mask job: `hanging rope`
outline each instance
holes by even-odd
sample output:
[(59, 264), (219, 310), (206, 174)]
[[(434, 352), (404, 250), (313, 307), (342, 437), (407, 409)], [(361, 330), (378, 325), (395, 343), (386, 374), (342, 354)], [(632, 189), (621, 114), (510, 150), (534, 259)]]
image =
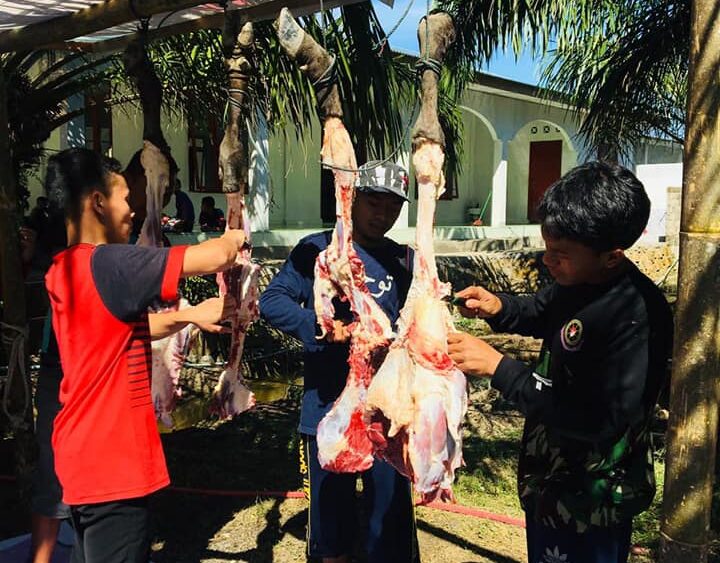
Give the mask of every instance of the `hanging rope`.
[[(419, 58), (415, 65), (416, 69), (416, 75), (418, 82), (425, 70), (430, 70), (440, 76), (442, 68), (442, 63), (428, 56), (429, 42), (429, 25), (426, 24), (425, 56), (421, 53)], [(405, 141), (408, 137), (418, 111), (418, 97), (416, 97), (412, 112), (404, 132), (394, 150), (384, 159), (378, 161), (373, 165), (365, 168), (364, 170), (371, 170), (384, 165), (394, 159), (404, 145)], [(321, 162), (322, 166), (327, 169), (359, 174), (360, 170)], [(405, 12), (396, 25), (384, 39), (385, 43), (389, 37), (396, 30), (400, 23), (407, 15), (414, 1), (415, 0), (411, 0)], [(426, 0), (426, 13), (424, 17), (427, 20), (430, 14), (430, 0)], [(313, 86), (321, 82), (330, 69), (324, 74)], [(334, 57), (331, 67), (336, 63)], [(333, 73), (337, 76), (337, 72)]]
[(393, 27), (385, 36), (374, 48), (378, 51), (378, 55), (382, 55), (383, 52), (388, 43), (390, 38), (397, 30), (408, 15), (415, 1), (416, 0), (410, 0), (407, 5), (403, 13)]
[[(2, 410), (14, 429), (26, 428), (25, 414), (30, 407), (31, 393), (27, 377), (25, 365), (25, 341), (27, 337), (27, 328), (13, 325), (0, 321), (0, 328), (2, 332), (2, 340), (5, 347), (10, 349), (8, 368), (8, 373), (6, 377), (2, 398)], [(24, 398), (23, 407), (19, 416), (11, 413), (9, 408), (10, 400), (10, 392), (15, 375), (20, 376), (22, 382)]]

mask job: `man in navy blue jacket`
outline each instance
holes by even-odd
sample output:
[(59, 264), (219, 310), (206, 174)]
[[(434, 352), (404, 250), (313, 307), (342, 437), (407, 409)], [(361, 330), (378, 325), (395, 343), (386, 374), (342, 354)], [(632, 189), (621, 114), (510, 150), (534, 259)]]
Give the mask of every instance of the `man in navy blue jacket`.
[[(349, 563), (357, 528), (354, 509), (357, 475), (333, 473), (323, 470), (318, 461), (315, 436), (319, 422), (330, 409), (344, 388), (348, 372), (349, 334), (346, 327), (353, 320), (348, 305), (336, 298), (334, 302), (336, 314), (333, 330), (320, 340), (313, 300), (314, 267), (317, 255), (328, 246), (332, 233), (328, 231), (308, 236), (300, 241), (260, 299), (261, 315), (273, 326), (301, 340), (304, 346), (304, 391), (299, 429), (302, 437), (300, 464), (310, 505), (308, 524), (308, 556), (322, 559), (324, 563)], [(367, 287), (394, 325), (397, 321), (411, 282), (412, 251), (384, 236), (395, 222), (407, 198), (408, 175), (404, 169), (394, 164), (370, 162), (360, 169), (352, 215), (354, 246), (365, 267)], [(376, 459), (372, 468), (362, 474), (364, 500), (369, 521), (366, 545), (369, 563), (419, 563), (419, 558), (410, 482), (387, 463)]]

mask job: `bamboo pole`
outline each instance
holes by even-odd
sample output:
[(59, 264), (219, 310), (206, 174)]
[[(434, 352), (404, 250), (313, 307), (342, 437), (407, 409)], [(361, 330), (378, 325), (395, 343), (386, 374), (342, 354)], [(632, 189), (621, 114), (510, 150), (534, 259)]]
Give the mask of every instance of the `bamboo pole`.
[[(12, 348), (27, 340), (27, 321), (24, 280), (20, 253), (19, 234), (20, 218), (18, 212), (18, 197), (12, 165), (9, 137), (7, 99), (7, 77), (0, 67), (0, 285), (3, 304), (2, 327), (2, 342), (9, 365), (13, 359)], [(13, 370), (13, 377), (5, 385), (10, 385), (9, 398), (0, 414), (3, 424), (9, 423), (15, 438), (15, 471), (20, 487), (21, 495), (26, 501), (29, 497), (30, 478), (34, 452), (30, 378), (28, 357), (24, 345), (15, 351), (20, 354), (9, 368), (8, 374)], [(4, 413), (6, 408), (10, 416), (10, 421)]]
[(671, 389), (664, 498), (661, 525), (660, 562), (675, 563), (682, 561), (706, 562), (708, 554), (708, 541), (718, 426), (718, 402), (720, 398), (720, 309), (717, 302), (720, 291), (720, 162), (717, 150), (720, 140), (720, 92), (717, 78), (720, 67), (720, 7), (715, 0), (694, 0), (692, 7), (689, 85), (680, 242), (680, 267)]

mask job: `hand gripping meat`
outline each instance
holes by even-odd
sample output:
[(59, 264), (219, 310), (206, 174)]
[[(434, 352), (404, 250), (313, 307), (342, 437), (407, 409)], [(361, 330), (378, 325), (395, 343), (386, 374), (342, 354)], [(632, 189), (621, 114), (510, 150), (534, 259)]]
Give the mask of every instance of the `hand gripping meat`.
[[(433, 222), (436, 200), (443, 192), (444, 139), (437, 115), (437, 74), (428, 67), (422, 74), (422, 108), (413, 132), (413, 163), (418, 183), (418, 210), (416, 226), (416, 249), (412, 283), (398, 323), (398, 336), (369, 387), (365, 417), (371, 428), (370, 435), (376, 446), (376, 454), (384, 458), (412, 480), (422, 502), (429, 502), (438, 496), (444, 499), (452, 499), (451, 487), (455, 471), (462, 463), (461, 426), (467, 407), (465, 376), (456, 368), (447, 353), (447, 333), (454, 329), (450, 313), (442, 299), (451, 293), (449, 285), (438, 279), (433, 247)], [(440, 61), (454, 37), (453, 22), (447, 14), (437, 12), (422, 20), (418, 32), (422, 54)], [(430, 44), (425, 45), (426, 33)]]
[(315, 308), (322, 337), (332, 328), (334, 316), (333, 299), (337, 297), (349, 303), (354, 319), (350, 327), (351, 335), (348, 376), (345, 389), (319, 425), (317, 436), (319, 462), (326, 469), (338, 472), (356, 472), (368, 469), (373, 464), (373, 448), (363, 416), (367, 388), (378, 364), (378, 360), (393, 335), (391, 323), (371, 295), (365, 283), (365, 268), (353, 246), (351, 213), (354, 195), (355, 172), (357, 165), (350, 137), (341, 120), (342, 110), (337, 84), (325, 78), (331, 75), (334, 62), (331, 56), (300, 27), (287, 9), (283, 9), (275, 24), (282, 47), (314, 83), (324, 130), (322, 149), (323, 164), (333, 167), (335, 182), (336, 208), (336, 224), (329, 247), (319, 255), (316, 263), (314, 292)]
[(223, 43), (229, 88), (228, 118), (224, 136), (220, 147), (219, 174), (227, 200), (227, 216), (226, 229), (244, 229), (247, 243), (243, 251), (238, 254), (234, 267), (216, 276), (221, 295), (233, 295), (238, 305), (231, 319), (232, 334), (230, 352), (227, 365), (220, 378), (213, 396), (212, 410), (223, 418), (234, 416), (255, 406), (255, 397), (243, 378), (241, 361), (245, 337), (250, 326), (259, 316), (258, 300), (259, 296), (258, 279), (260, 267), (251, 261), (250, 226), (246, 209), (244, 195), (248, 182), (248, 139), (247, 124), (248, 88), (252, 69), (251, 58), (254, 36), (252, 23), (247, 22), (240, 28), (240, 20), (232, 14), (228, 14), (223, 35)]

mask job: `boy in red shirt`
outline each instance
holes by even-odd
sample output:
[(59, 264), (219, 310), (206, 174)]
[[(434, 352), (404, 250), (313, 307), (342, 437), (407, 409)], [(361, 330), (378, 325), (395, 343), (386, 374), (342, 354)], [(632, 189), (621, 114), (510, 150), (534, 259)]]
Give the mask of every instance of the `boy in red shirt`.
[(172, 334), (189, 323), (215, 326), (226, 316), (232, 303), (213, 300), (192, 309), (148, 317), (147, 308), (154, 303), (176, 300), (180, 277), (214, 273), (231, 267), (245, 239), (243, 231), (229, 230), (221, 237), (192, 247), (154, 248), (127, 246), (133, 215), (128, 204), (129, 190), (117, 163), (86, 149), (68, 149), (49, 158), (46, 186), (51, 205), (65, 211), (68, 249), (56, 255), (45, 279), (51, 303), (53, 327), (57, 339), (64, 376), (59, 390), (62, 407), (55, 420), (53, 438), (56, 471), (63, 488), (63, 501), (70, 506), (76, 534), (73, 562), (147, 562), (149, 556), (148, 495), (170, 484), (150, 394), (151, 340)]

